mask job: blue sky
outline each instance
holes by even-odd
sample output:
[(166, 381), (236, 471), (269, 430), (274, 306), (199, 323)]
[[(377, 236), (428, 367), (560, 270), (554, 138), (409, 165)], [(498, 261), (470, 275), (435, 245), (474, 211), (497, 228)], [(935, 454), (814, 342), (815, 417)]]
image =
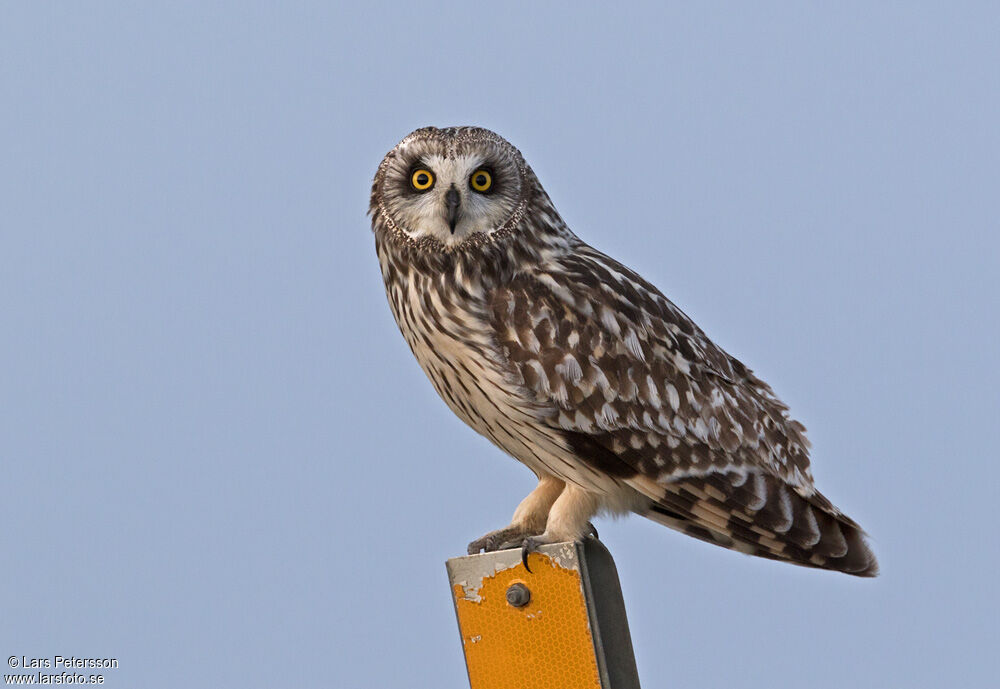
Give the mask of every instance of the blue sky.
[(1000, 13), (993, 4), (648, 3), (619, 8), (553, 3), (498, 6), (334, 3), (13, 3), (0, 7), (0, 460), (5, 494), (0, 503), (0, 654), (118, 657), (106, 686), (224, 686), (463, 687), (466, 679), (443, 563), (484, 531), (504, 524), (534, 477), (452, 416), (416, 366), (387, 309), (366, 213), (371, 177), (386, 150), (419, 125), (475, 124), (495, 129), (521, 149), (574, 232), (649, 278), (729, 351), (767, 379), (809, 429), (817, 485), (870, 532), (884, 572), (873, 582), (756, 560), (702, 544), (639, 518), (597, 523), (619, 566), (641, 678), (646, 687), (989, 686), (995, 681), (998, 541), (994, 525), (1000, 439), (998, 180), (1000, 176)]

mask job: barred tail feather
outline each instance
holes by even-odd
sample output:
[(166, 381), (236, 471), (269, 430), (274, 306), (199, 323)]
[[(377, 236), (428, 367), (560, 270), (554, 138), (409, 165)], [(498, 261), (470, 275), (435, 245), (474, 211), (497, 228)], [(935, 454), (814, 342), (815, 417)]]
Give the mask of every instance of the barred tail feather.
[(878, 565), (861, 528), (819, 493), (803, 494), (776, 477), (760, 472), (750, 472), (743, 474), (714, 474), (702, 477), (690, 477), (664, 484), (645, 484), (639, 489), (655, 500), (646, 515), (653, 520), (705, 541), (748, 554), (810, 567), (839, 571), (857, 576), (872, 577), (878, 574)]

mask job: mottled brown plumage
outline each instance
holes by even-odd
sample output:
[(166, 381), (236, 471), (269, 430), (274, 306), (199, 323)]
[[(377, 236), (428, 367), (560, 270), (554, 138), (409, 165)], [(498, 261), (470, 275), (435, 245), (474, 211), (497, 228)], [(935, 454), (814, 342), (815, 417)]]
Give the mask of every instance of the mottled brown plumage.
[[(470, 543), (470, 550), (491, 549), (527, 538), (529, 545), (585, 536), (596, 511), (634, 511), (703, 540), (755, 555), (867, 576), (875, 575), (878, 567), (859, 527), (813, 488), (804, 429), (762, 380), (715, 344), (686, 315), (639, 275), (581, 241), (566, 227), (519, 151), (494, 133), (475, 128), (423, 129), (412, 133), (384, 158), (373, 184), (370, 212), (389, 302), (404, 337), (439, 394), (461, 419), (537, 473), (541, 484), (519, 507), (510, 526)], [(485, 170), (494, 184), (484, 193), (474, 188), (471, 176)], [(413, 181), (418, 171), (434, 179), (429, 189), (418, 189)]]

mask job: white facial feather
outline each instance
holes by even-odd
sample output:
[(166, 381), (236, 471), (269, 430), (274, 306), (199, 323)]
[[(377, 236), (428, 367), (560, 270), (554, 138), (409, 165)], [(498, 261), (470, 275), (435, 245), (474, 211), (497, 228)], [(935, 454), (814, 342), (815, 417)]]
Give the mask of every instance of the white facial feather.
[[(471, 188), (470, 180), (473, 174), (484, 167), (494, 167), (482, 154), (446, 156), (436, 152), (420, 155), (417, 167), (426, 168), (434, 175), (434, 186), (426, 192), (401, 194), (394, 201), (393, 210), (403, 230), (414, 239), (433, 238), (448, 247), (458, 246), (475, 233), (489, 234), (503, 225), (514, 210), (514, 199), (510, 193), (480, 193)], [(448, 223), (446, 195), (454, 187), (460, 198), (458, 219), (453, 232)], [(504, 170), (502, 180), (495, 180), (493, 184), (501, 184), (519, 191), (520, 181), (509, 179), (510, 173)]]

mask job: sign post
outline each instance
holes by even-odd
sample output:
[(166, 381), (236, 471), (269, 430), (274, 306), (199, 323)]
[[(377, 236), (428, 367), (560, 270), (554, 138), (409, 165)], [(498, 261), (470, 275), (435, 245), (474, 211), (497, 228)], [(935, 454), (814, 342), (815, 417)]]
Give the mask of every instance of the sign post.
[(619, 580), (612, 556), (600, 541), (591, 537), (582, 541), (547, 545), (528, 555), (530, 572), (522, 565), (520, 548), (451, 559), (446, 563), (462, 641), (471, 689), (640, 689)]

